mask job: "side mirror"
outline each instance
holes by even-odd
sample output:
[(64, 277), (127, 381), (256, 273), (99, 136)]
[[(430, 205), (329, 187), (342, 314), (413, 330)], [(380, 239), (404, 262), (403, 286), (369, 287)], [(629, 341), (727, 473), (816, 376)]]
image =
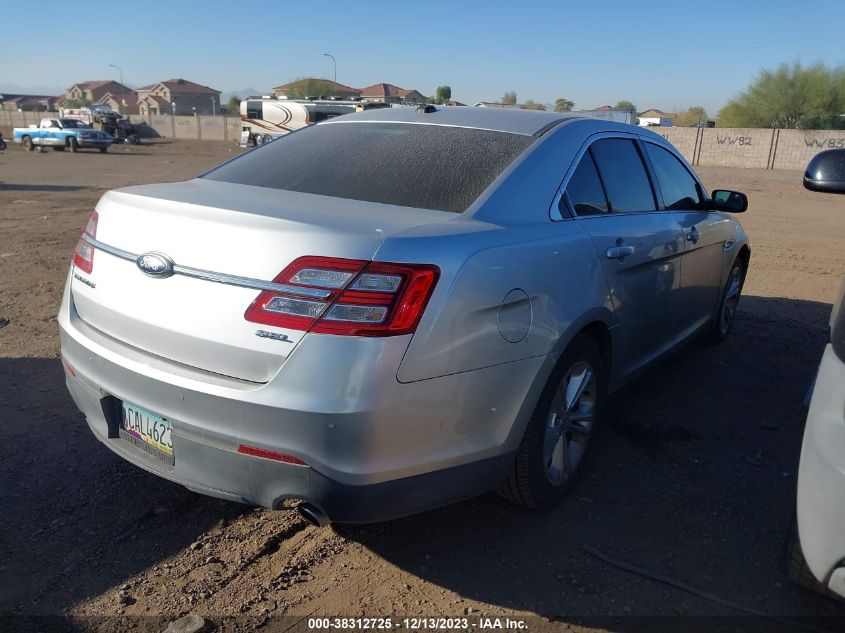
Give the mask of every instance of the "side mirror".
[(845, 193), (845, 149), (831, 149), (819, 153), (810, 160), (807, 166), (803, 180), (804, 187), (812, 191), (832, 193)]
[(712, 194), (711, 203), (711, 209), (719, 211), (723, 211), (731, 213), (741, 213), (747, 210), (748, 206), (748, 200), (746, 195), (740, 192), (728, 190), (714, 190)]

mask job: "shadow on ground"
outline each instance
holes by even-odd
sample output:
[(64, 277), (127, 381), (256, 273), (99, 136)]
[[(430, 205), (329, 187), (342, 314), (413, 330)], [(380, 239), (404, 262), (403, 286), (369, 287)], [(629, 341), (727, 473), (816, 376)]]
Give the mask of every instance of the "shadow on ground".
[(60, 614), (85, 597), (95, 596), (190, 545), (198, 535), (224, 518), (242, 513), (245, 507), (196, 495), (179, 486), (149, 474), (116, 457), (93, 437), (66, 391), (60, 359), (30, 358), (0, 358), (0, 499), (0, 551), (4, 552), (0, 568), (0, 613)]
[(583, 476), (560, 508), (545, 514), (512, 507), (492, 495), (383, 525), (335, 528), (397, 566), (464, 597), (569, 621), (575, 616), (638, 615), (739, 614), (734, 609), (613, 566), (587, 553), (585, 545), (613, 558), (709, 592), (762, 613), (790, 616), (845, 615), (845, 609), (836, 603), (799, 590), (788, 581), (784, 563), (784, 538), (793, 519), (797, 468), (806, 411), (802, 404), (825, 344), (830, 304), (745, 296), (733, 334), (718, 347), (695, 342), (629, 387), (612, 405)]

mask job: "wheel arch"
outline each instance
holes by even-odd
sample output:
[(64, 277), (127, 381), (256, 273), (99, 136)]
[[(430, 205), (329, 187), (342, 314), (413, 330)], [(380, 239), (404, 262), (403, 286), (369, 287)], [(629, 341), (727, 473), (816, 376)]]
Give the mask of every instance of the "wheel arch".
[(504, 446), (511, 451), (518, 447), (525, 432), (526, 427), (550, 381), (558, 367), (562, 355), (571, 342), (579, 335), (585, 335), (597, 344), (602, 359), (605, 389), (610, 383), (614, 359), (614, 348), (611, 330), (615, 324), (614, 314), (604, 308), (597, 308), (588, 312), (574, 322), (563, 332), (553, 352), (548, 355), (541, 369), (536, 376)]

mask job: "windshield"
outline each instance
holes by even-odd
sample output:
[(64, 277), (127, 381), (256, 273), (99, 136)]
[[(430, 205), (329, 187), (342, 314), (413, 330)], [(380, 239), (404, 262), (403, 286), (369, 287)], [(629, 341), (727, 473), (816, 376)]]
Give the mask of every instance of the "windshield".
[(89, 126), (82, 122), (78, 120), (74, 119), (61, 119), (60, 123), (63, 128), (88, 128)]
[(478, 197), (535, 139), (530, 136), (486, 130), (419, 124), (354, 122), (316, 125), (282, 137), (219, 167), (203, 176), (207, 179), (386, 204), (459, 213), (470, 206)]

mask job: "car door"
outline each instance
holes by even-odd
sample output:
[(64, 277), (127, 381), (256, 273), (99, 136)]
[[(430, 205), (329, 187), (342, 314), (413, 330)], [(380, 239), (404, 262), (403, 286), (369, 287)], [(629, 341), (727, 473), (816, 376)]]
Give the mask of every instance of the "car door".
[(58, 121), (53, 119), (45, 119), (43, 122), (45, 127), (41, 130), (40, 143), (46, 145), (56, 145), (58, 137), (59, 137), (60, 129)]
[(674, 215), (659, 209), (636, 137), (632, 136), (599, 138), (590, 144), (568, 182), (564, 196), (576, 220), (591, 237), (601, 262), (620, 329), (616, 341), (616, 376), (621, 379), (661, 353), (673, 344), (678, 334), (676, 314), (677, 292), (680, 286), (680, 256), (683, 251), (683, 235)]
[(679, 317), (683, 320), (684, 333), (691, 333), (711, 320), (717, 311), (722, 281), (724, 256), (727, 236), (727, 222), (720, 213), (710, 210), (704, 189), (681, 159), (667, 148), (652, 142), (645, 142), (646, 151), (665, 208), (674, 215), (684, 234), (684, 252), (681, 263), (681, 297)]

